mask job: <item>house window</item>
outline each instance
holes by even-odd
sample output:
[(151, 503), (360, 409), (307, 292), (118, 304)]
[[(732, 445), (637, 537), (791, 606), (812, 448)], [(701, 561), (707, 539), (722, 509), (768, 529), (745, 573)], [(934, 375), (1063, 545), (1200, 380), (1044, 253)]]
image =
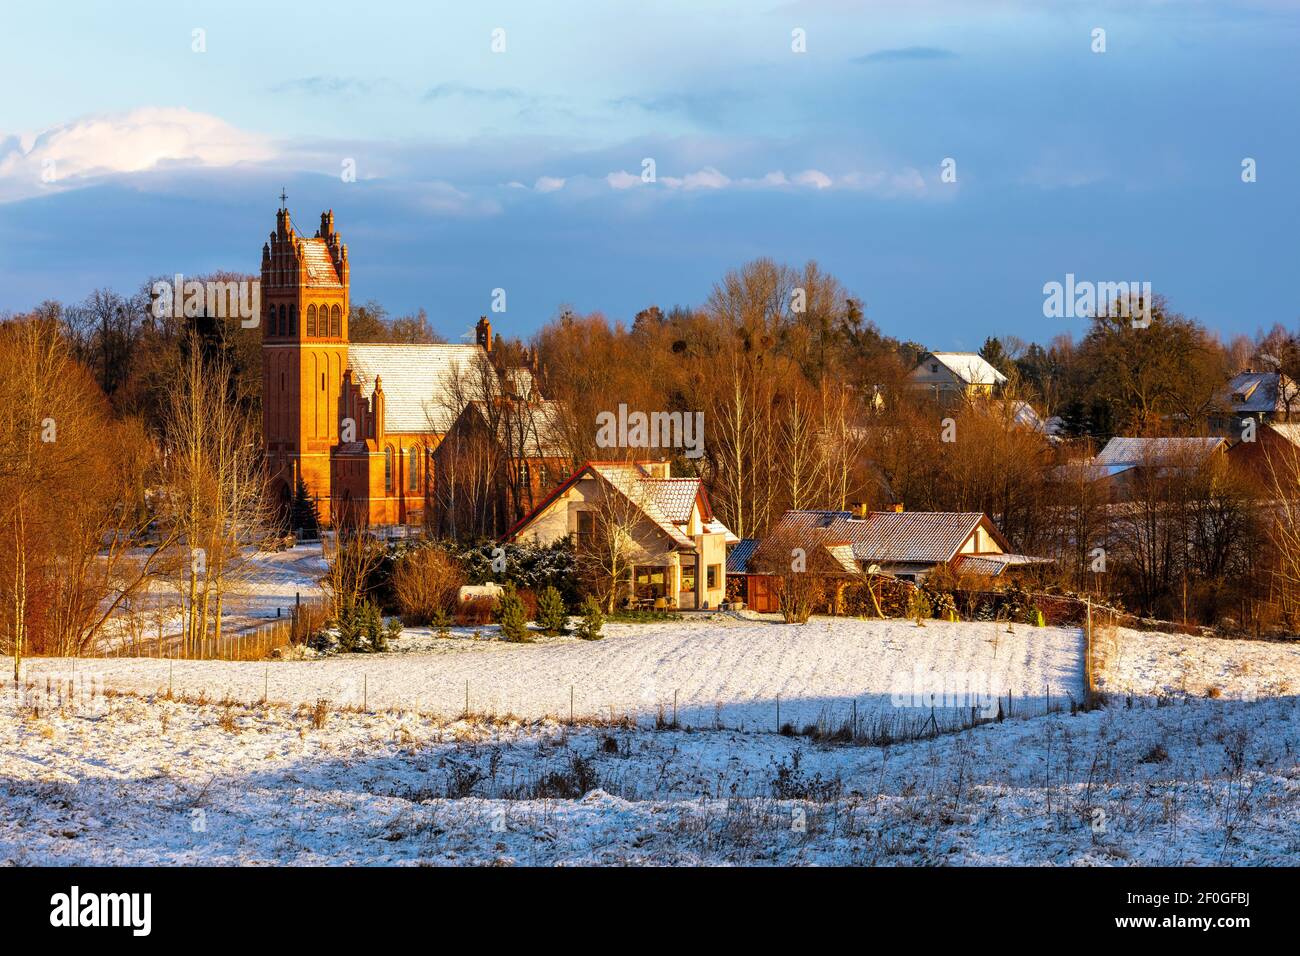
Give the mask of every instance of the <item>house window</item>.
[(386, 491), (391, 492), (393, 489), (393, 450), (391, 446), (385, 448), (384, 469), (384, 486)]
[(931, 373), (938, 373), (939, 369), (939, 363), (931, 363)]
[(659, 566), (637, 566), (634, 573), (634, 585), (636, 596), (640, 598), (650, 598), (667, 597), (667, 568)]
[(706, 586), (710, 591), (718, 588), (721, 575), (721, 564), (712, 564), (707, 566), (706, 575)]
[(596, 513), (593, 511), (579, 511), (577, 514), (577, 535), (579, 545), (589, 544), (594, 537), (595, 533), (595, 523)]
[(408, 487), (410, 491), (417, 491), (419, 486), (419, 464), (420, 464), (418, 448), (413, 447), (409, 449), (408, 458)]
[(692, 563), (691, 565), (683, 565), (681, 572), (681, 580), (680, 591), (685, 594), (694, 594), (696, 587), (696, 571), (695, 567)]

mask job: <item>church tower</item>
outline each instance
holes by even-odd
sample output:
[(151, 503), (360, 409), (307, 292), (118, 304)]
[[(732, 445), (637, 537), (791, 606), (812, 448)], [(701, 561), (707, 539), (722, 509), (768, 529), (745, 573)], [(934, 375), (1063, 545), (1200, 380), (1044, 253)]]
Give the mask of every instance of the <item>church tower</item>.
[(323, 520), (331, 518), (331, 448), (339, 442), (339, 405), (343, 376), (348, 360), (349, 268), (347, 248), (335, 230), (332, 210), (321, 214), (319, 230), (310, 238), (296, 232), (282, 193), (274, 231), (264, 245), (261, 269), (264, 448), (272, 498), (286, 505), (292, 498), (298, 477), (302, 476)]

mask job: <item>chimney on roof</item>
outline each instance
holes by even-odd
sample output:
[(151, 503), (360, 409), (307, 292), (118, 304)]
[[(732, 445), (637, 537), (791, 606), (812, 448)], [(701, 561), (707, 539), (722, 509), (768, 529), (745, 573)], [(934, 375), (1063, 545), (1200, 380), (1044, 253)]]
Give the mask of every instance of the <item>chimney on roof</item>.
[(857, 502), (849, 506), (854, 517), (862, 519), (869, 517), (870, 513), (870, 505), (864, 502)]
[(492, 331), (490, 322), (486, 316), (481, 316), (476, 326), (476, 343), (490, 353), (492, 350)]
[(903, 502), (892, 502), (887, 510), (889, 510), (895, 513), (902, 513), (905, 511)]

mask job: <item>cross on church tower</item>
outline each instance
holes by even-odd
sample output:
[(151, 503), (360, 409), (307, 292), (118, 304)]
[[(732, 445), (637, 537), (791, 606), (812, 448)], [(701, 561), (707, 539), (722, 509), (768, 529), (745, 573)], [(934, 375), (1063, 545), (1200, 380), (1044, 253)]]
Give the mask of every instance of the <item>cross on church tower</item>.
[(282, 191), (279, 198), (281, 199), (281, 208), (284, 209), (286, 208), (287, 195), (286, 195), (284, 187), (282, 185)]

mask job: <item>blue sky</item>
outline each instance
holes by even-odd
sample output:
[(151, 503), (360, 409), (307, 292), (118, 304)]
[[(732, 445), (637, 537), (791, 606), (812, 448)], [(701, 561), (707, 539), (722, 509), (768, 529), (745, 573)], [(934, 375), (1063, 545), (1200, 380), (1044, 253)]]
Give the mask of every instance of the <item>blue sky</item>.
[[(149, 275), (256, 268), (282, 184), (302, 228), (332, 207), (353, 259), (353, 300), (380, 299), (395, 315), (423, 306), (439, 330), (453, 340), (489, 308), (493, 288), (506, 288), (508, 313), (493, 320), (507, 334), (528, 335), (564, 305), (627, 320), (644, 305), (699, 304), (724, 271), (762, 254), (795, 264), (814, 258), (844, 282), (884, 331), (938, 348), (977, 348), (986, 335), (1007, 333), (1045, 341), (1085, 322), (1043, 318), (1043, 284), (1052, 280), (1148, 281), (1176, 307), (1228, 335), (1300, 319), (1291, 281), (1298, 260), (1300, 12), (1294, 2), (1034, 2), (964, 0), (753, 2), (373, 3), (65, 3), (56, 15), (31, 3), (8, 10), (0, 44), (7, 94), (0, 102), (0, 310), (28, 308), (44, 298), (78, 299), (99, 285), (132, 290)], [(1243, 158), (1257, 161), (1258, 182), (1241, 182)], [(956, 160), (957, 182), (941, 181), (944, 159)], [(1106, 30), (1106, 53), (1091, 51), (1096, 27)], [(641, 182), (643, 159), (654, 159), (656, 182)], [(794, 29), (805, 31), (806, 53), (791, 51)], [(491, 50), (496, 28), (504, 30), (505, 52)], [(206, 52), (194, 52), (194, 30), (203, 29)], [(345, 161), (355, 161), (356, 181), (341, 177)]]

